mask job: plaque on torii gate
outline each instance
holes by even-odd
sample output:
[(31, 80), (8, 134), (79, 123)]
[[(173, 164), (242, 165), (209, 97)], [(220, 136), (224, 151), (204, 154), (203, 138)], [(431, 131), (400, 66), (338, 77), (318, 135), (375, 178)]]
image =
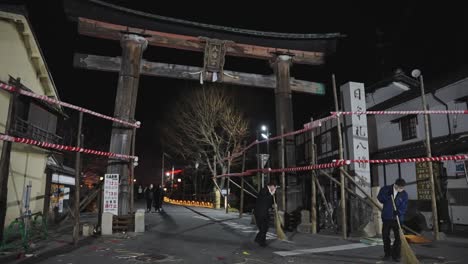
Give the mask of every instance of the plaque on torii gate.
[[(80, 54), (75, 54), (74, 66), (90, 69), (119, 72), (119, 83), (116, 97), (115, 114), (118, 118), (133, 120), (138, 86), (139, 74), (186, 79), (198, 79), (202, 81), (220, 82), (275, 89), (275, 95), (277, 134), (294, 130), (291, 95), (291, 91), (319, 94), (324, 94), (325, 90), (322, 84), (294, 79), (290, 77), (290, 68), (292, 64), (320, 65), (324, 63), (326, 53), (334, 52), (336, 40), (342, 36), (338, 33), (326, 34), (296, 34), (254, 31), (205, 24), (160, 16), (133, 10), (96, 0), (81, 1), (67, 0), (63, 3), (68, 16), (78, 21), (78, 33), (92, 37), (121, 41), (123, 56), (119, 58)], [(198, 67), (150, 62), (142, 60), (142, 55), (147, 45), (186, 50), (204, 52), (203, 68)], [(224, 69), (225, 56), (234, 56), (266, 60), (270, 62), (275, 74), (274, 76), (229, 71)], [(130, 150), (129, 143), (133, 131), (114, 124), (112, 132), (110, 152), (128, 154)], [(107, 173), (119, 173), (121, 177), (121, 194), (119, 198), (119, 215), (128, 213), (128, 170), (121, 164), (110, 163)], [(294, 141), (287, 137), (285, 149), (285, 167), (295, 166)], [(297, 196), (299, 188), (288, 186), (288, 209), (293, 209), (301, 201), (301, 197)]]

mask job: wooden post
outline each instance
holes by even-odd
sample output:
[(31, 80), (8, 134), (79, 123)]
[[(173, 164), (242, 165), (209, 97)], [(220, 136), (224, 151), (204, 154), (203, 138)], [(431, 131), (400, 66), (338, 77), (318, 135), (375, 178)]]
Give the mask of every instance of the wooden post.
[(261, 178), (260, 171), (259, 171), (261, 167), (260, 148), (260, 144), (258, 143), (259, 133), (257, 128), (256, 134), (256, 138), (257, 144), (256, 143), (257, 157), (257, 191), (260, 192), (261, 187), (262, 183), (261, 182)]
[[(281, 188), (282, 192), (281, 196), (282, 206), (283, 211), (285, 212), (287, 211), (286, 204), (286, 183), (285, 174), (284, 170), (281, 174)], [(285, 167), (285, 140), (283, 136), (281, 139), (281, 144), (279, 152), (280, 152), (280, 156), (281, 168), (284, 169)], [(281, 132), (283, 135), (284, 131), (284, 127), (282, 126), (281, 126)]]
[(316, 177), (314, 177), (315, 182), (320, 194), (323, 201), (323, 203), (327, 211), (328, 211), (331, 223), (334, 224), (332, 213), (332, 209), (329, 204), (327, 200), (324, 192), (322, 188), (321, 187), (320, 183), (318, 179), (317, 175), (316, 173)]
[[(432, 216), (433, 221), (433, 225), (434, 237), (435, 240), (439, 240), (439, 229), (438, 214), (436, 197), (435, 190), (435, 182), (432, 163), (431, 161), (427, 162), (429, 171), (429, 175), (431, 190), (431, 201), (433, 217)], [(426, 147), (427, 157), (432, 157), (431, 149), (430, 136), (429, 118), (428, 114), (424, 114), (425, 134), (425, 143)], [(425, 95), (424, 83), (422, 73), (419, 77), (420, 82), (421, 94), (423, 110), (427, 112), (427, 105)]]
[(164, 182), (164, 156), (165, 154), (163, 150), (162, 154), (162, 158), (161, 171), (161, 185), (163, 189), (165, 187)]
[[(8, 186), (10, 166), (10, 161), (12, 145), (12, 142), (8, 141), (3, 141), (1, 158), (0, 163), (0, 241), (3, 241), (3, 234), (4, 230), (7, 207), (8, 191)], [(12, 124), (14, 121), (19, 94), (17, 90), (13, 92), (12, 91), (9, 103), (8, 113), (5, 126), (5, 133), (10, 135)], [(15, 88), (19, 89), (19, 85)], [(19, 84), (19, 80), (16, 82)]]
[[(227, 179), (227, 184), (225, 200), (225, 212), (227, 215), (229, 211), (228, 210), (229, 205), (228, 202), (229, 192), (230, 182), (230, 178), (228, 175)], [(230, 158), (228, 159), (228, 163), (227, 174), (229, 174), (230, 173), (231, 159)], [(228, 157), (231, 157), (230, 156), (230, 150), (228, 153)]]
[[(74, 214), (74, 218), (73, 239), (73, 243), (76, 247), (79, 241), (80, 221), (80, 184), (81, 162), (81, 152), (77, 151), (75, 157), (76, 155), (75, 162), (75, 183)], [(79, 112), (79, 116), (77, 136), (77, 147), (81, 147), (82, 128), (83, 116), (83, 112)]]
[[(132, 159), (130, 161), (129, 159), (130, 171), (130, 213), (133, 213), (134, 211), (134, 182), (135, 178), (134, 175), (135, 163), (136, 161)], [(135, 147), (136, 133), (136, 129), (134, 126), (132, 136), (131, 151), (131, 155), (134, 156), (135, 156)]]
[[(345, 178), (342, 171), (340, 169), (340, 183), (341, 183), (340, 187), (341, 205), (341, 213), (342, 215), (341, 220), (343, 235), (343, 239), (347, 239), (347, 233), (346, 208), (345, 189), (346, 185), (345, 182)], [(339, 159), (342, 160), (343, 158), (343, 152), (342, 133), (341, 128), (340, 115), (338, 115), (336, 119), (337, 123), (338, 139), (339, 155)], [(334, 98), (335, 110), (336, 112), (340, 111), (338, 102), (335, 76), (333, 73), (332, 77), (332, 81)]]
[[(242, 218), (244, 207), (244, 176), (242, 176), (241, 179), (241, 186), (240, 203), (239, 218)], [(245, 169), (245, 165), (246, 153), (244, 150), (242, 160), (242, 167), (241, 172), (244, 173)], [(245, 148), (245, 144), (244, 142), (244, 146)]]
[[(316, 174), (314, 170), (312, 170), (311, 173), (311, 217), (312, 231), (311, 229), (312, 234), (316, 234), (317, 232), (317, 220), (316, 201), (317, 203), (316, 196), (316, 184), (315, 180), (316, 178)], [(311, 136), (310, 143), (311, 159), (310, 164), (312, 165), (316, 164), (316, 159), (314, 134), (314, 130), (312, 129), (310, 133), (310, 138)], [(313, 118), (311, 118), (311, 123), (313, 120)]]
[[(139, 78), (140, 73), (142, 56), (147, 44), (147, 40), (143, 37), (132, 34), (124, 34), (121, 36), (122, 58), (122, 62), (120, 71), (115, 103), (114, 114), (115, 117), (123, 120), (134, 120)], [(129, 172), (128, 165), (124, 163), (116, 163), (111, 160), (108, 167), (108, 173), (119, 174), (120, 184), (119, 192), (118, 215), (126, 215), (129, 211)], [(132, 134), (132, 128), (124, 127), (121, 124), (113, 123), (110, 147), (110, 152), (129, 155), (130, 151)]]

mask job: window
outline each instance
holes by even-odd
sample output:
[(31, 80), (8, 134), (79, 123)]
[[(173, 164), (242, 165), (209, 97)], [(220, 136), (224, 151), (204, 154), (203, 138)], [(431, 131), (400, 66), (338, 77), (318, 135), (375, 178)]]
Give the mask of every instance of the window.
[(413, 139), (417, 137), (417, 130), (416, 130), (418, 122), (417, 121), (417, 116), (408, 116), (400, 119), (400, 128), (402, 137), (402, 141)]

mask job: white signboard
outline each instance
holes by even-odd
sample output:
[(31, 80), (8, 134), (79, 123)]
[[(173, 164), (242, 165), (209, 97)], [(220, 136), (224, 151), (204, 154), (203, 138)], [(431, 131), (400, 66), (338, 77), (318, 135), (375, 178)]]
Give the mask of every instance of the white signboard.
[(68, 187), (64, 187), (64, 199), (70, 199), (70, 188)]
[(103, 212), (111, 213), (115, 215), (118, 215), (118, 204), (119, 182), (119, 174), (105, 174), (104, 181), (104, 191), (103, 208)]
[[(367, 115), (352, 115), (345, 118), (347, 145), (349, 155), (348, 159), (369, 160), (368, 130), (367, 123)], [(343, 111), (361, 112), (366, 111), (365, 93), (364, 84), (362, 83), (348, 82), (340, 87), (343, 97), (344, 107)], [(371, 191), (370, 168), (369, 163), (351, 163), (350, 167), (355, 173), (355, 180), (369, 195)], [(358, 195), (365, 197), (361, 191), (356, 190)]]

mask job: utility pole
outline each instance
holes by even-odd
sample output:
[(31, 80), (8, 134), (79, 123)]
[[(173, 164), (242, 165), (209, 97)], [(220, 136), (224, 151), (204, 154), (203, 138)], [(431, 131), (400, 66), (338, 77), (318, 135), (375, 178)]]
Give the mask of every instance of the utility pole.
[[(429, 176), (431, 189), (431, 201), (433, 217), (432, 216), (433, 222), (433, 227), (435, 241), (440, 239), (439, 234), (438, 214), (436, 197), (435, 190), (435, 182), (433, 170), (433, 166), (431, 161), (427, 162), (429, 172)], [(424, 113), (425, 133), (425, 143), (426, 147), (427, 157), (432, 157), (431, 149), (430, 136), (429, 115)], [(419, 77), (423, 110), (427, 112), (427, 105), (426, 101), (424, 83), (423, 76), (419, 70), (412, 70), (412, 76), (416, 78)]]
[[(343, 236), (343, 239), (347, 239), (347, 231), (346, 210), (345, 185), (345, 180), (343, 172), (340, 169), (340, 184), (341, 190), (340, 188), (341, 204), (341, 213), (342, 215), (341, 220)], [(342, 133), (341, 128), (340, 115), (338, 115), (336, 119), (337, 123), (338, 140), (339, 152), (339, 159), (342, 160), (343, 158), (343, 152)], [(334, 97), (335, 111), (338, 112), (340, 111), (338, 102), (335, 76), (336, 75), (332, 74), (332, 79), (333, 91)]]

